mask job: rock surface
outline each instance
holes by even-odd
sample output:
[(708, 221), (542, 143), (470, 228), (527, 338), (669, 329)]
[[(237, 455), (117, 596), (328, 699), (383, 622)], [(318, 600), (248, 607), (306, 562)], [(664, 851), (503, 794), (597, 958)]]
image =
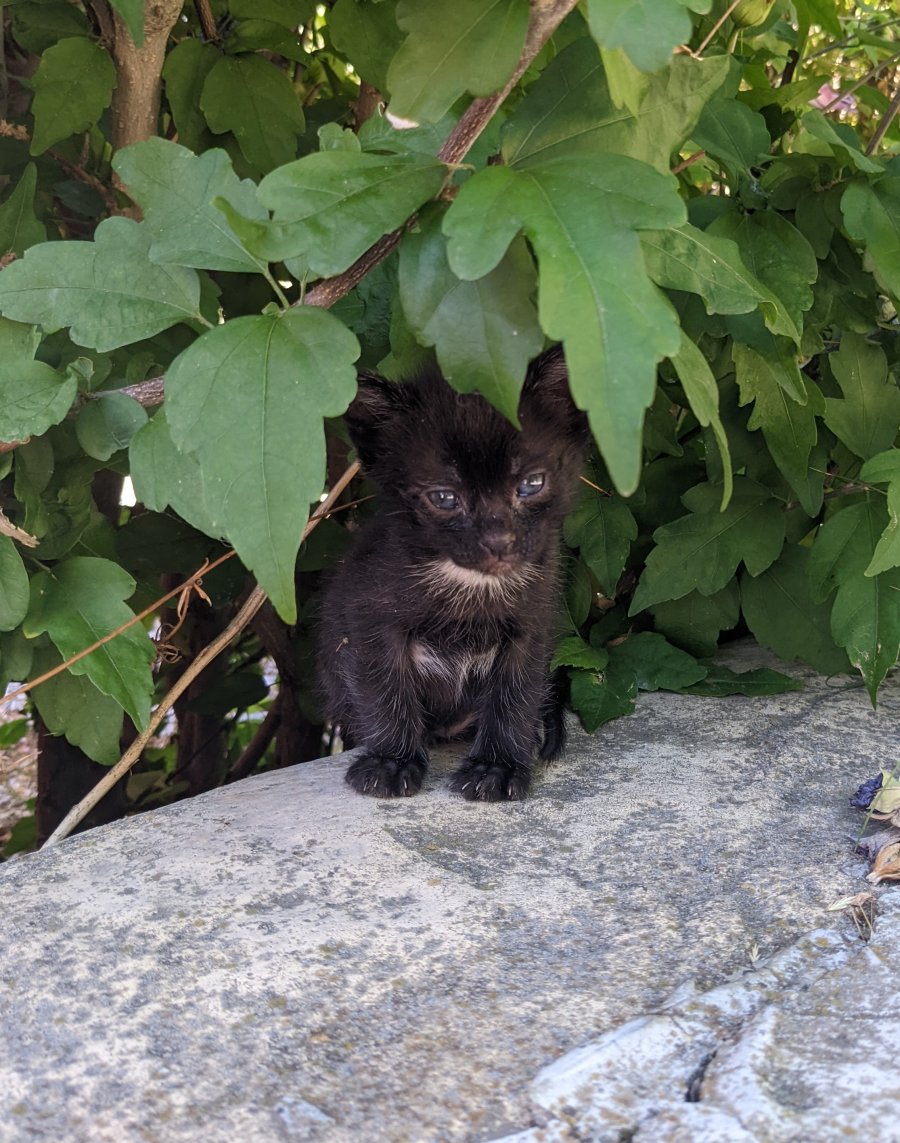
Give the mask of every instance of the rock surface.
[[(705, 699), (660, 693), (642, 696), (635, 716), (607, 725), (593, 739), (576, 732), (566, 757), (541, 775), (528, 802), (488, 806), (463, 803), (445, 790), (451, 756), (438, 756), (423, 794), (413, 799), (382, 803), (355, 795), (341, 782), (346, 758), (324, 759), (102, 828), (0, 868), (0, 1143), (54, 1139), (142, 1143), (291, 1141), (634, 1140), (709, 1143), (899, 1138), (893, 1055), (898, 1029), (892, 1001), (900, 955), (900, 913), (888, 888), (874, 938), (865, 946), (846, 917), (825, 911), (835, 898), (867, 888), (853, 844), (863, 819), (846, 801), (862, 779), (898, 761), (900, 686), (891, 681), (874, 713), (862, 688), (806, 675), (806, 690), (768, 698)], [(753, 648), (743, 648), (741, 668), (772, 661)]]

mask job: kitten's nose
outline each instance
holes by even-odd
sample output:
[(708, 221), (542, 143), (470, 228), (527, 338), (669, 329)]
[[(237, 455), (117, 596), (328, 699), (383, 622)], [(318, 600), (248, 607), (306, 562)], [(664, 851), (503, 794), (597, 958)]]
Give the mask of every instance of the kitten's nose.
[(496, 531), (483, 534), (480, 539), (481, 546), (491, 555), (499, 558), (507, 555), (511, 552), (515, 538), (514, 533), (503, 531)]

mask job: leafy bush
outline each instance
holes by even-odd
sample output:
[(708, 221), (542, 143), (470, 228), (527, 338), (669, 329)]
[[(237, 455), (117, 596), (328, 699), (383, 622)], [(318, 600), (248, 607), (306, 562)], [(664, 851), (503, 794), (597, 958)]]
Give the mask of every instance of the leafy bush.
[[(318, 752), (309, 649), (316, 576), (343, 546), (344, 528), (329, 519), (298, 553), (307, 513), (347, 464), (338, 419), (353, 396), (357, 364), (402, 377), (433, 356), (458, 390), (477, 390), (512, 417), (528, 360), (549, 340), (564, 341), (575, 400), (587, 411), (600, 452), (565, 534), (573, 551), (565, 635), (556, 662), (570, 670), (572, 703), (589, 729), (632, 708), (637, 687), (758, 693), (785, 683), (771, 672), (736, 680), (706, 663), (722, 635), (743, 624), (766, 646), (827, 673), (858, 669), (872, 698), (900, 652), (900, 479), (897, 303), (900, 293), (897, 22), (888, 3), (859, 9), (844, 0), (644, 0), (531, 0), (336, 0), (160, 1), (146, 20), (139, 0), (12, 2), (4, 7), (8, 85), (0, 151), (6, 194), (0, 208), (0, 347), (0, 673), (4, 682), (32, 680), (108, 634), (229, 546), (270, 597), (270, 608), (181, 701), (178, 744), (146, 755), (141, 797), (173, 773), (198, 790), (257, 763), (276, 730), (282, 759)], [(33, 689), (43, 724), (104, 765), (118, 758), (124, 716), (143, 729), (158, 685), (147, 618)], [(190, 660), (228, 623), (249, 585), (233, 559), (205, 577), (209, 603), (183, 600), (181, 627), (161, 640)], [(275, 658), (283, 687), (273, 710), (259, 673), (265, 656)], [(257, 735), (230, 711), (268, 712)], [(133, 481), (137, 505), (119, 506), (124, 476)]]

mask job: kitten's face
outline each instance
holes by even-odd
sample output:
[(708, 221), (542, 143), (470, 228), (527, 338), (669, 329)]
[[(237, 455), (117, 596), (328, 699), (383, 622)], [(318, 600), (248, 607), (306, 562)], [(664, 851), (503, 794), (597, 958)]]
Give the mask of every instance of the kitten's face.
[(549, 542), (555, 542), (561, 495), (559, 458), (555, 451), (548, 453), (504, 423), (492, 423), (494, 439), (461, 440), (449, 424), (427, 442), (408, 441), (402, 455), (393, 458), (405, 478), (395, 489), (418, 526), (420, 536), (436, 558), (448, 561), (455, 567), (487, 577), (503, 577), (514, 574), (543, 555)]
[(541, 377), (526, 386), (520, 408), (521, 433), (479, 395), (458, 395), (437, 375), (399, 386), (364, 380), (347, 420), (364, 465), (391, 501), (388, 511), (405, 513), (416, 558), (433, 561), (443, 575), (469, 587), (487, 579), (498, 583), (523, 574), (558, 543), (558, 531), (580, 472), (586, 438), (583, 423), (568, 401), (567, 391), (548, 393), (549, 384), (565, 384), (565, 372), (541, 389)]

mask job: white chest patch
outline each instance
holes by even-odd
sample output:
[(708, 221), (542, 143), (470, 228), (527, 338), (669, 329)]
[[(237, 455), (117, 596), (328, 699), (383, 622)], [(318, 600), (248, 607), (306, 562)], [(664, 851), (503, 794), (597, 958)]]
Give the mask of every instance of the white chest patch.
[(496, 647), (484, 652), (459, 652), (453, 653), (439, 652), (434, 648), (423, 642), (413, 641), (410, 646), (411, 659), (419, 674), (430, 679), (439, 679), (449, 685), (459, 694), (470, 677), (481, 679), (486, 678), (498, 653)]

